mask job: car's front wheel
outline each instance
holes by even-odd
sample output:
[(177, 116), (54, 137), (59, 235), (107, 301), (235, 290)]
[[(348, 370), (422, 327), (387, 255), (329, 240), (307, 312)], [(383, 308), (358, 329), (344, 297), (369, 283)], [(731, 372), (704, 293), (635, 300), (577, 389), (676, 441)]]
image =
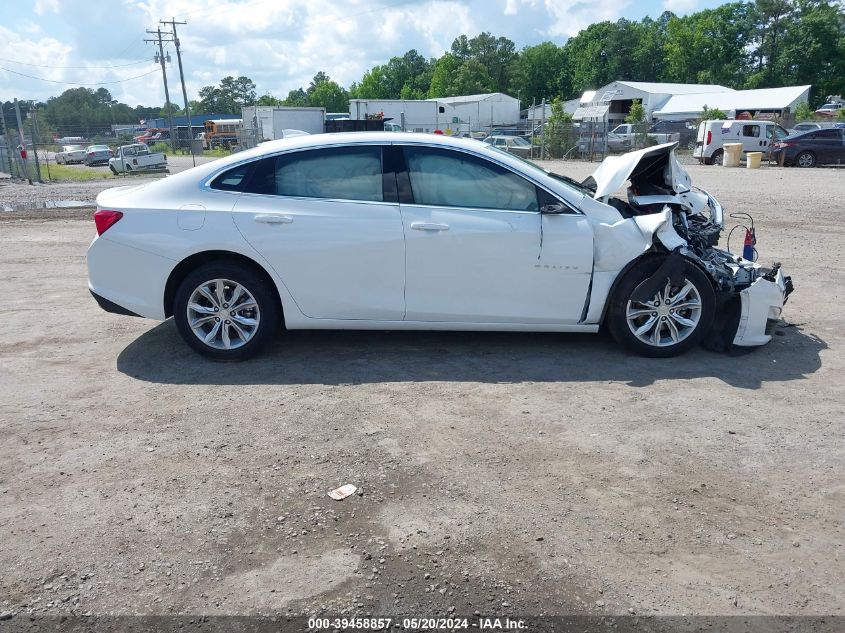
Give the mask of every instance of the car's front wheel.
[(715, 308), (715, 295), (709, 280), (702, 271), (689, 261), (684, 261), (682, 270), (677, 274), (674, 282), (669, 278), (662, 280), (656, 292), (647, 299), (637, 301), (638, 289), (650, 280), (663, 262), (658, 259), (650, 259), (635, 265), (623, 278), (610, 300), (607, 316), (607, 326), (616, 341), (641, 355), (651, 357), (669, 357), (681, 354), (700, 342), (712, 325)]
[(274, 292), (267, 281), (253, 270), (236, 262), (218, 262), (204, 265), (187, 275), (177, 289), (174, 299), (174, 317), (179, 333), (188, 344), (199, 353), (215, 360), (226, 361), (237, 361), (244, 360), (254, 355), (270, 341), (277, 331), (281, 320), (279, 304)]

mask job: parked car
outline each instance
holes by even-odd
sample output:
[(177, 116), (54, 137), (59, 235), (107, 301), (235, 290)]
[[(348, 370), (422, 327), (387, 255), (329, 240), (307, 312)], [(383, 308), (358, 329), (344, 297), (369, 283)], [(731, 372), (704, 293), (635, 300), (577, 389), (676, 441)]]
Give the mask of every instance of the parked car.
[[(693, 188), (688, 174), (676, 159), (672, 143), (606, 159), (584, 183), (551, 173), (487, 143), (427, 134), (363, 132), (354, 134), (319, 134), (266, 142), (257, 147), (142, 186), (112, 188), (97, 196), (96, 235), (87, 252), (89, 287), (96, 301), (108, 311), (162, 320), (172, 316), (183, 339), (197, 352), (218, 360), (242, 360), (264, 348), (282, 324), (289, 329), (470, 330), (597, 332), (604, 323), (619, 343), (645, 356), (667, 357), (683, 352), (706, 338), (711, 348), (767, 344), (792, 284), (777, 265), (769, 269), (715, 247), (724, 223), (722, 206), (707, 192)], [(612, 197), (627, 180), (632, 184), (626, 197)]]
[(167, 169), (167, 159), (165, 154), (160, 152), (153, 153), (146, 144), (139, 143), (119, 147), (114, 156), (108, 162), (110, 170), (115, 174), (137, 172), (161, 171)]
[(811, 122), (808, 121), (804, 122), (798, 123), (788, 130), (789, 135), (796, 134), (818, 129), (822, 129), (827, 126), (823, 123), (817, 122)]
[(668, 120), (660, 120), (648, 129), (648, 134), (659, 143), (671, 142), (678, 141), (679, 147), (690, 150), (694, 150), (696, 141), (697, 131), (697, 127), (694, 122), (687, 120), (680, 120), (676, 121)]
[(775, 122), (762, 120), (710, 120), (701, 122), (698, 129), (695, 148), (692, 156), (705, 164), (722, 164), (725, 143), (741, 143), (743, 154), (750, 152), (763, 152), (767, 158), (771, 158), (772, 144), (788, 136), (788, 132)]
[(826, 103), (816, 110), (815, 109), (815, 114), (826, 116), (836, 116), (843, 107), (843, 103), (831, 102)]
[(102, 165), (107, 165), (115, 153), (106, 145), (90, 145), (85, 152), (85, 164), (89, 166)]
[[(492, 135), (483, 139), (484, 142), (514, 154), (523, 158), (527, 158), (531, 156), (532, 152), (532, 143), (520, 136), (508, 136)], [(537, 152), (539, 155), (539, 147)]]
[(788, 136), (774, 144), (775, 157), (779, 164), (806, 168), (831, 164), (840, 165), (845, 164), (845, 128), (835, 128), (819, 129)]
[(61, 151), (55, 154), (55, 159), (57, 164), (64, 164), (83, 163), (85, 159), (86, 151), (84, 147), (80, 145), (63, 145)]

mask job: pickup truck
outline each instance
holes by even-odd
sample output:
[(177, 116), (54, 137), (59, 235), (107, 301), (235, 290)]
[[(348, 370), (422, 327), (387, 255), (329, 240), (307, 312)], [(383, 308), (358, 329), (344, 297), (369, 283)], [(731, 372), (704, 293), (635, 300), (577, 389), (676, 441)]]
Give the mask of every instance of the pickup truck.
[(115, 174), (123, 174), (136, 172), (167, 171), (167, 160), (165, 154), (151, 152), (148, 146), (143, 143), (121, 146), (115, 153), (114, 157), (109, 160), (109, 168)]

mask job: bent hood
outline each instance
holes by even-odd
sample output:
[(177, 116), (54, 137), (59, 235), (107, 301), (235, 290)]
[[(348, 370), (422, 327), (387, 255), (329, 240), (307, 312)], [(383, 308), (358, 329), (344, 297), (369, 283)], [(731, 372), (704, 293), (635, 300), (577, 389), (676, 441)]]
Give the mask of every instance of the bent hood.
[(655, 146), (617, 156), (608, 156), (583, 184), (589, 187), (595, 186), (594, 199), (599, 200), (612, 195), (629, 180), (633, 183), (649, 184), (671, 189), (674, 193), (679, 194), (689, 191), (691, 187), (690, 176), (677, 160), (674, 151), (678, 144), (674, 142)]

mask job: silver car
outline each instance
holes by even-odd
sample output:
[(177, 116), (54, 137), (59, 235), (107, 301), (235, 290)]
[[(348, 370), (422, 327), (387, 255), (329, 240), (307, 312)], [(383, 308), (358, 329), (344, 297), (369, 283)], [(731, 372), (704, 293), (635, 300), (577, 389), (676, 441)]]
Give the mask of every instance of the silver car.
[(114, 154), (112, 150), (107, 145), (90, 145), (85, 151), (85, 156), (84, 161), (87, 166), (103, 165), (107, 165)]

